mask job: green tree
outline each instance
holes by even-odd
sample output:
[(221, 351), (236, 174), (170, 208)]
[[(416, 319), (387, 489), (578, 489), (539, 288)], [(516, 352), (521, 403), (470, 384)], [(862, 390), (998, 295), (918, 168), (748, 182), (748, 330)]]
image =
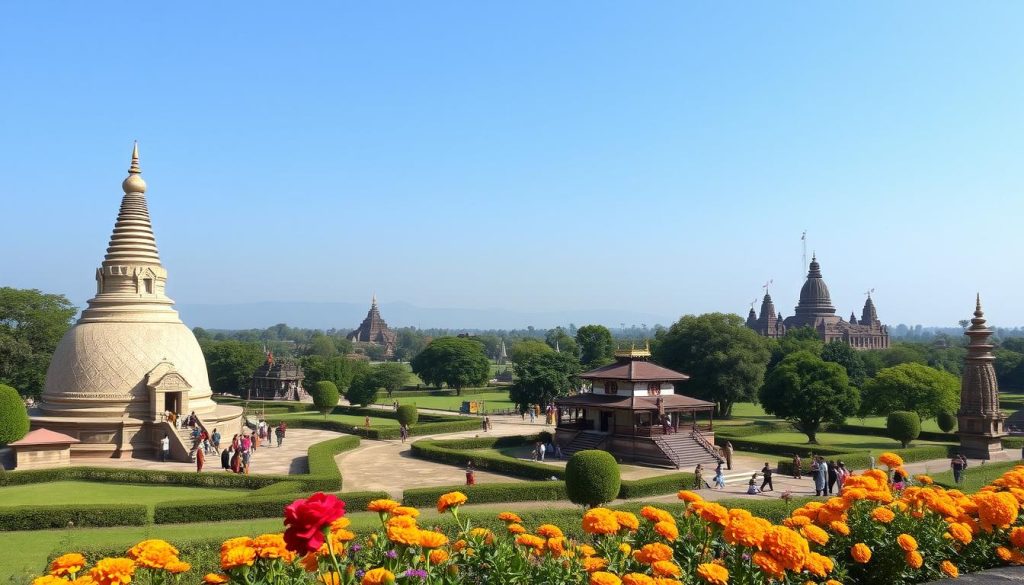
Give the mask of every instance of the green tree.
[(410, 362), (413, 370), (425, 383), (440, 387), (443, 383), (457, 390), (457, 394), (461, 395), (462, 387), (485, 384), (490, 376), (490, 361), (485, 355), (483, 345), (469, 338), (441, 337), (430, 342), (425, 349)]
[(330, 412), (337, 406), (340, 398), (339, 390), (335, 384), (329, 381), (322, 381), (316, 383), (310, 391), (314, 404), (320, 413), (324, 415), (325, 419)]
[(548, 346), (561, 352), (567, 353), (577, 358), (580, 356), (580, 349), (575, 339), (566, 332), (564, 328), (557, 327), (548, 331), (545, 337), (545, 341)]
[(415, 328), (402, 328), (397, 330), (397, 338), (395, 355), (396, 359), (408, 361), (423, 350), (430, 341), (429, 337)]
[(686, 315), (658, 336), (653, 356), (659, 364), (691, 376), (684, 389), (686, 394), (716, 403), (716, 415), (725, 418), (731, 416), (732, 405), (736, 402), (756, 400), (757, 392), (764, 380), (769, 353), (765, 339), (745, 326), (743, 319), (733, 314), (711, 313), (698, 316)]
[(850, 385), (845, 369), (838, 364), (826, 362), (812, 352), (798, 351), (785, 357), (773, 371), (769, 373), (759, 393), (761, 403), (767, 413), (787, 420), (799, 431), (807, 435), (809, 443), (817, 443), (816, 435), (823, 423), (842, 424), (846, 418), (857, 412), (859, 397), (857, 389)]
[(418, 408), (413, 404), (402, 404), (404, 405), (399, 405), (396, 416), (399, 423), (410, 427), (418, 422)]
[(913, 411), (895, 411), (890, 413), (887, 418), (887, 431), (890, 437), (901, 442), (902, 448), (907, 448), (911, 442), (919, 436), (921, 431), (921, 421), (917, 413)]
[(47, 368), (58, 343), (71, 326), (77, 310), (64, 295), (42, 293), (38, 290), (0, 287), (0, 382), (19, 389), (26, 396), (39, 396), (43, 390)]
[(575, 339), (580, 349), (580, 361), (584, 367), (591, 369), (596, 368), (614, 361), (614, 344), (610, 329), (601, 325), (585, 325), (577, 330)]
[(317, 382), (325, 380), (333, 382), (339, 389), (348, 388), (357, 373), (370, 370), (369, 364), (361, 360), (352, 359), (342, 356), (327, 357), (319, 356), (305, 356), (299, 360), (305, 376), (304, 385), (308, 388), (314, 386)]
[(210, 384), (213, 392), (244, 395), (244, 390), (250, 386), (254, 372), (266, 358), (259, 343), (251, 342), (243, 342), (232, 340), (217, 341), (211, 340), (205, 340), (200, 343), (206, 362)]
[(953, 431), (957, 425), (957, 419), (956, 415), (950, 412), (940, 412), (937, 417), (937, 423), (941, 431), (948, 433)]
[(771, 356), (768, 366), (768, 372), (772, 371), (787, 355), (800, 351), (807, 351), (820, 356), (824, 345), (817, 332), (814, 328), (805, 326), (797, 328), (789, 329), (783, 337), (772, 341), (770, 346)]
[(844, 367), (851, 383), (859, 388), (867, 378), (863, 361), (858, 351), (854, 350), (851, 346), (844, 342), (839, 340), (834, 340), (824, 345), (821, 351), (821, 356), (824, 361), (836, 363)]
[(525, 412), (528, 406), (532, 404), (547, 407), (556, 397), (565, 396), (579, 387), (579, 378), (580, 366), (577, 360), (569, 354), (549, 352), (535, 355), (523, 362), (512, 364), (517, 379), (510, 389), (509, 399), (518, 406), (521, 412)]
[(30, 422), (23, 399), (15, 389), (0, 383), (0, 446), (19, 440), (29, 432)]
[(345, 397), (349, 403), (365, 407), (375, 403), (380, 388), (378, 378), (374, 370), (360, 372), (354, 376), (350, 384), (345, 392)]
[(325, 357), (332, 357), (338, 355), (338, 351), (333, 338), (322, 334), (312, 336), (306, 349), (307, 355), (315, 355)]
[(399, 363), (390, 362), (380, 364), (375, 367), (374, 376), (376, 377), (378, 387), (385, 389), (390, 398), (394, 392), (401, 390), (408, 382), (410, 378), (410, 373), (406, 366)]
[(873, 378), (867, 381), (862, 388), (861, 415), (886, 415), (894, 411), (915, 411), (922, 421), (938, 416), (939, 412), (956, 412), (959, 408), (959, 381), (955, 375), (918, 363), (906, 363), (883, 369)]
[(584, 450), (573, 454), (567, 463), (565, 472), (567, 496), (573, 503), (593, 508), (614, 500), (618, 495), (621, 485), (620, 469), (615, 459), (610, 453), (600, 450)]
[(510, 351), (510, 358), (513, 363), (519, 363), (524, 362), (535, 355), (547, 353), (553, 353), (553, 349), (545, 343), (541, 341), (532, 339), (524, 339), (513, 344)]

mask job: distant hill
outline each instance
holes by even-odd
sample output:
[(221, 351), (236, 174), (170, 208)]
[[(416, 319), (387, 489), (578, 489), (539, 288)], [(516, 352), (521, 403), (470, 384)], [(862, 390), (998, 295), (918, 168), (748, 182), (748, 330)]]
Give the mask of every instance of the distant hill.
[[(578, 309), (561, 311), (527, 312), (497, 309), (425, 308), (402, 302), (380, 303), (381, 314), (388, 324), (395, 327), (412, 326), (423, 328), (477, 329), (508, 329), (529, 327), (546, 328), (573, 323), (577, 325), (598, 324), (614, 327), (647, 324), (650, 328), (657, 324), (669, 325), (679, 317), (612, 309)], [(369, 308), (368, 303), (328, 302), (260, 302), (232, 304), (181, 304), (175, 305), (184, 322), (190, 327), (198, 326), (209, 329), (236, 329), (265, 328), (281, 322), (293, 327), (331, 329), (354, 329), (365, 317)]]

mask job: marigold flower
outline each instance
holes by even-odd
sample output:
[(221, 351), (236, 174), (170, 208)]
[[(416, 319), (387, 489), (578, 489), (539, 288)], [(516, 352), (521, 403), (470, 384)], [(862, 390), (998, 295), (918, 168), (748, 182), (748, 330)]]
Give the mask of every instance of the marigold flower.
[(678, 565), (671, 561), (667, 560), (655, 561), (651, 566), (654, 573), (659, 576), (674, 577), (681, 575), (682, 570)]
[(220, 550), (222, 554), (230, 549), (241, 546), (251, 547), (253, 539), (249, 537), (234, 537), (223, 542)]
[(914, 477), (916, 480), (923, 485), (930, 485), (934, 483), (934, 480), (929, 476), (924, 474), (920, 474)]
[(829, 524), (829, 528), (834, 532), (842, 536), (849, 536), (850, 532), (850, 528), (845, 522), (839, 521), (834, 521)]
[(782, 564), (786, 569), (796, 572), (800, 571), (806, 558), (810, 551), (807, 540), (791, 529), (781, 526), (772, 526), (766, 533), (761, 546), (763, 551), (768, 553)]
[(215, 573), (207, 573), (203, 578), (203, 582), (207, 585), (222, 585), (229, 582), (231, 580), (227, 575)]
[(631, 554), (632, 548), (628, 543), (622, 542), (624, 543), (619, 544), (618, 549), (621, 552), (626, 555), (627, 555)]
[(680, 580), (674, 579), (666, 577), (654, 577), (654, 585), (684, 585)]
[(351, 524), (351, 519), (344, 517), (342, 517), (335, 520), (330, 523), (330, 529), (332, 530), (343, 529), (348, 528)]
[(49, 574), (34, 578), (31, 585), (68, 585), (69, 581), (55, 575)]
[(517, 523), (507, 524), (507, 529), (509, 533), (516, 534), (521, 534), (526, 532), (526, 529), (520, 524)]
[(611, 573), (600, 571), (591, 573), (589, 583), (591, 585), (621, 585), (622, 581), (615, 575)]
[(602, 535), (613, 534), (619, 531), (620, 526), (614, 512), (606, 508), (594, 508), (587, 511), (584, 515), (582, 521), (582, 526), (584, 531), (590, 534)]
[(696, 572), (698, 576), (711, 585), (728, 585), (729, 573), (725, 567), (711, 563), (704, 563), (698, 565)]
[(135, 562), (131, 558), (116, 557), (114, 558), (105, 558), (98, 561), (90, 571), (89, 576), (97, 585), (124, 585), (131, 582), (133, 576), (136, 568)]
[(907, 533), (902, 533), (897, 538), (897, 543), (900, 547), (900, 548), (906, 552), (916, 551), (918, 548), (918, 544), (915, 538)]
[(628, 573), (622, 576), (622, 581), (623, 585), (655, 585), (655, 580), (651, 577), (647, 575), (639, 573)]
[(398, 502), (390, 499), (379, 499), (373, 500), (367, 505), (367, 510), (369, 511), (381, 513), (389, 513), (402, 505)]
[(264, 558), (275, 559), (280, 558), (288, 562), (292, 561), (296, 555), (293, 551), (288, 550), (281, 532), (275, 534), (264, 534), (257, 537), (252, 540), (252, 546), (255, 550), (258, 558)]
[(539, 552), (543, 550), (546, 545), (546, 539), (530, 534), (521, 534), (516, 537), (515, 542), (520, 545), (534, 549)]
[(608, 567), (608, 563), (607, 559), (601, 557), (591, 556), (587, 556), (582, 563), (583, 567), (588, 573), (592, 573)]
[(403, 506), (399, 506), (390, 511), (392, 516), (406, 516), (414, 518), (417, 518), (420, 514), (419, 510), (413, 507)]
[(415, 518), (411, 516), (393, 516), (385, 522), (385, 527), (392, 527), (413, 528), (417, 526), (417, 522)]
[(754, 553), (752, 557), (753, 563), (759, 567), (766, 574), (777, 579), (782, 579), (785, 574), (785, 568), (780, 562), (770, 555), (760, 551)]
[(564, 536), (562, 530), (558, 527), (552, 524), (543, 524), (537, 528), (536, 533), (540, 536), (547, 538), (559, 538)]
[(179, 550), (169, 543), (160, 539), (149, 539), (140, 542), (128, 550), (127, 557), (133, 560), (137, 566), (152, 569), (162, 569), (169, 563), (178, 559)]
[(729, 544), (751, 547), (760, 547), (765, 534), (771, 525), (768, 521), (754, 516), (748, 511), (740, 509), (733, 509), (729, 511), (730, 516), (729, 521), (723, 531), (723, 537)]
[(919, 552), (915, 550), (916, 551), (905, 552), (905, 560), (908, 566), (914, 569), (919, 569), (923, 564), (923, 557)]
[(332, 571), (328, 571), (318, 576), (317, 580), (325, 585), (342, 585), (342, 576), (338, 572)]
[(1004, 492), (978, 492), (973, 498), (978, 506), (978, 515), (982, 528), (990, 533), (994, 527), (1007, 527), (1017, 519), (1019, 511), (1019, 505), (1014, 495)]
[(858, 543), (851, 547), (851, 557), (858, 563), (863, 564), (869, 562), (871, 558), (871, 550), (865, 543)]
[(704, 500), (701, 496), (691, 491), (687, 490), (680, 490), (677, 495), (678, 499), (688, 503), (698, 502)]
[(438, 548), (448, 543), (449, 541), (448, 537), (441, 533), (433, 531), (425, 531), (419, 531), (419, 544), (422, 548), (431, 549)]
[(650, 543), (642, 546), (641, 549), (633, 553), (634, 559), (641, 563), (652, 565), (656, 562), (672, 559), (674, 554), (672, 548), (662, 543)]
[(800, 534), (802, 535), (810, 541), (814, 542), (819, 545), (823, 546), (827, 544), (830, 538), (827, 532), (815, 525), (808, 525), (800, 528)]
[(679, 533), (678, 529), (674, 523), (662, 521), (654, 524), (654, 531), (667, 540), (672, 541), (679, 537)]
[(668, 522), (675, 523), (675, 518), (668, 512), (659, 508), (648, 506), (644, 506), (641, 510), (641, 515), (653, 523), (664, 521)]
[(812, 551), (806, 559), (804, 568), (812, 574), (820, 578), (825, 576), (834, 569), (834, 563), (831, 558)]
[(394, 574), (383, 568), (376, 568), (370, 570), (365, 573), (361, 581), (361, 585), (386, 585), (394, 582), (395, 578)]
[(616, 511), (615, 514), (616, 519), (622, 528), (626, 528), (630, 531), (636, 531), (639, 527), (639, 521), (636, 515), (629, 512), (620, 511)]
[(431, 550), (428, 556), (430, 563), (435, 565), (443, 563), (448, 560), (449, 556), (448, 552), (441, 549), (434, 549), (436, 550)]
[(250, 546), (238, 546), (221, 552), (221, 568), (224, 570), (232, 569), (243, 566), (250, 566), (254, 564), (256, 557), (256, 550)]
[(517, 523), (522, 523), (522, 520), (520, 516), (514, 513), (510, 512), (502, 512), (498, 515), (498, 519), (506, 522)]
[(889, 508), (883, 507), (876, 507), (871, 513), (872, 520), (887, 524), (893, 521), (896, 515)]
[(973, 539), (972, 532), (969, 526), (962, 523), (952, 523), (947, 526), (948, 535), (962, 544), (969, 544)]
[(902, 467), (904, 463), (903, 459), (898, 454), (887, 452), (880, 455), (879, 459), (879, 463), (886, 466), (891, 469)]
[(592, 556), (596, 554), (596, 550), (591, 546), (586, 544), (581, 545), (577, 546), (577, 551), (582, 555), (586, 557)]
[(420, 542), (419, 539), (420, 530), (414, 527), (410, 528), (399, 526), (390, 526), (386, 529), (387, 537), (391, 542), (408, 546), (418, 546)]
[(1009, 561), (1012, 557), (1012, 553), (1007, 547), (1000, 546), (995, 549), (996, 554), (1001, 560), (1005, 561)]
[(941, 562), (939, 567), (942, 572), (951, 578), (957, 578), (959, 575), (959, 571), (955, 564), (948, 560), (945, 560)]
[(164, 565), (164, 570), (172, 574), (178, 574), (186, 572), (191, 570), (191, 564), (187, 562), (176, 559)]
[(547, 538), (546, 546), (547, 550), (556, 558), (560, 557), (565, 553), (566, 541), (564, 537)]
[(725, 527), (729, 522), (729, 510), (720, 504), (713, 502), (696, 502), (690, 505), (690, 509), (697, 513), (706, 522), (718, 524)]
[(485, 528), (480, 527), (476, 527), (471, 529), (469, 533), (470, 536), (483, 539), (484, 543), (488, 545), (493, 544), (495, 537), (494, 533), (490, 530)]
[(438, 498), (437, 509), (439, 513), (443, 513), (451, 508), (457, 508), (468, 500), (467, 496), (461, 492), (456, 491), (444, 494)]
[(68, 553), (55, 558), (50, 565), (50, 574), (56, 576), (73, 575), (81, 570), (85, 564), (85, 559), (83, 555), (79, 553)]

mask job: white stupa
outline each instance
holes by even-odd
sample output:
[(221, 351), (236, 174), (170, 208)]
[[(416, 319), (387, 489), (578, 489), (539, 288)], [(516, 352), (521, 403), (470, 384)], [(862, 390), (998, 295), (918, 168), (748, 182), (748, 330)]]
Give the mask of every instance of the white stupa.
[(153, 454), (165, 432), (173, 439), (172, 453), (180, 454), (184, 445), (164, 416), (170, 411), (180, 414), (196, 413), (207, 428), (217, 427), (229, 437), (240, 430), (242, 408), (217, 405), (212, 399), (204, 355), (191, 330), (183, 324), (165, 293), (167, 273), (160, 260), (145, 199), (146, 183), (141, 177), (137, 144), (133, 151), (129, 175), (122, 183), (124, 194), (105, 258), (96, 273), (97, 292), (76, 324), (62, 337), (48, 369), (42, 400), (32, 417), (32, 427), (51, 429), (80, 439), (72, 448), (72, 457), (87, 455), (113, 457)]

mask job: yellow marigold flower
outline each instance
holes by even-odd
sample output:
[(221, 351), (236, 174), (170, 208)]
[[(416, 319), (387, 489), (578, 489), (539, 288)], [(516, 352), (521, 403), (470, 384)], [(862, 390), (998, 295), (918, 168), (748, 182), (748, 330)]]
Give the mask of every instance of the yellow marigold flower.
[(420, 514), (419, 510), (413, 507), (403, 506), (399, 506), (390, 511), (392, 516), (406, 516), (414, 518), (417, 518)]
[(729, 510), (720, 504), (713, 502), (696, 502), (691, 505), (690, 509), (697, 513), (706, 522), (718, 524), (725, 527), (729, 522)]
[(577, 546), (577, 551), (582, 555), (586, 557), (592, 556), (596, 554), (596, 550), (591, 546), (586, 544), (581, 545)]
[(916, 551), (905, 552), (905, 560), (908, 566), (914, 569), (919, 569), (923, 564), (923, 557), (919, 552), (915, 550)]
[(583, 530), (590, 534), (604, 535), (617, 533), (620, 528), (620, 526), (614, 512), (606, 508), (594, 508), (587, 511), (584, 515), (582, 520)]
[(761, 546), (763, 551), (768, 553), (782, 564), (786, 569), (796, 572), (800, 571), (806, 558), (810, 551), (807, 540), (798, 533), (783, 526), (772, 526), (766, 533)]
[(192, 569), (190, 563), (176, 559), (164, 565), (164, 570), (172, 574), (178, 574), (186, 572)]
[(412, 528), (416, 527), (417, 523), (416, 519), (411, 516), (393, 516), (385, 522), (385, 527), (393, 527)]
[(627, 543), (623, 542), (618, 546), (618, 550), (624, 554), (628, 555), (632, 552), (632, 547)]
[(592, 573), (608, 567), (608, 563), (607, 559), (601, 557), (591, 556), (587, 556), (582, 563), (583, 567), (588, 573)]
[(227, 575), (214, 573), (209, 573), (204, 576), (203, 581), (206, 585), (222, 585), (229, 582), (231, 580)]
[(537, 528), (536, 533), (540, 536), (547, 538), (559, 538), (564, 536), (562, 530), (558, 527), (552, 524), (543, 524)]
[(655, 561), (651, 566), (654, 573), (659, 576), (670, 577), (675, 577), (681, 575), (682, 570), (678, 565), (671, 561), (667, 560)]
[(704, 563), (698, 565), (696, 573), (700, 577), (706, 582), (711, 585), (728, 585), (729, 574), (726, 568), (716, 564), (710, 563)]
[(634, 552), (633, 555), (636, 560), (641, 563), (652, 565), (656, 562), (672, 559), (674, 554), (672, 548), (662, 543), (650, 543), (642, 546), (640, 550)]
[(954, 539), (963, 544), (969, 544), (973, 539), (972, 532), (969, 526), (962, 523), (950, 523), (947, 528), (948, 534)]
[(800, 534), (801, 534), (810, 541), (814, 542), (819, 545), (823, 546), (827, 544), (829, 540), (829, 534), (819, 527), (814, 525), (808, 525), (800, 528)]
[(654, 585), (684, 585), (680, 580), (664, 577), (654, 577)]
[(522, 523), (522, 520), (520, 516), (514, 513), (510, 512), (502, 512), (498, 515), (498, 519), (506, 522), (517, 523)]
[(386, 529), (387, 537), (391, 542), (408, 546), (418, 546), (420, 542), (419, 537), (420, 529), (413, 527), (409, 528), (400, 526), (390, 526)]
[(621, 585), (622, 581), (615, 575), (611, 573), (600, 571), (591, 573), (589, 583), (591, 585)]
[(389, 570), (382, 568), (376, 568), (370, 570), (365, 573), (361, 581), (361, 585), (386, 585), (395, 582), (395, 576)]
[(900, 547), (900, 548), (906, 552), (916, 551), (918, 548), (918, 544), (915, 538), (907, 533), (902, 533), (897, 538), (897, 543)]
[(98, 561), (90, 571), (89, 576), (97, 585), (124, 585), (131, 582), (133, 576), (136, 568), (135, 562), (129, 558), (118, 557), (114, 558), (105, 558)]
[(367, 505), (367, 510), (369, 511), (381, 513), (389, 513), (402, 505), (398, 502), (390, 499), (379, 499), (373, 500)]
[(422, 548), (431, 549), (438, 548), (448, 543), (449, 541), (448, 537), (442, 533), (431, 531), (420, 531), (419, 536), (419, 544)]
[(430, 563), (435, 565), (443, 563), (449, 559), (449, 555), (446, 551), (439, 549), (434, 549), (436, 550), (431, 550), (428, 556)]
[(521, 534), (516, 537), (515, 543), (536, 550), (538, 553), (543, 550), (546, 545), (546, 539), (530, 534)]
[(318, 576), (318, 581), (326, 585), (342, 585), (342, 576), (338, 572), (332, 571), (328, 571)]
[(221, 569), (226, 570), (244, 566), (251, 566), (255, 562), (256, 556), (256, 550), (250, 546), (237, 546), (226, 551), (222, 551), (221, 556)]
[(996, 554), (1000, 559), (1004, 561), (1008, 561), (1012, 558), (1013, 554), (1008, 548), (1002, 546), (996, 547)]
[(85, 566), (85, 559), (83, 555), (79, 553), (68, 553), (54, 559), (50, 565), (50, 574), (56, 576), (72, 575), (79, 572)]
[(678, 492), (677, 497), (681, 500), (688, 503), (698, 502), (704, 500), (701, 496), (691, 491), (687, 490), (682, 490)]
[(916, 480), (923, 485), (930, 485), (934, 483), (934, 480), (929, 476), (925, 474), (920, 474), (914, 477)]
[(945, 574), (951, 578), (957, 578), (959, 575), (959, 571), (955, 564), (948, 560), (945, 560), (940, 563), (940, 570)]
[(887, 524), (893, 521), (896, 515), (889, 508), (881, 507), (876, 507), (871, 513), (872, 520)]
[(753, 563), (759, 567), (766, 574), (777, 579), (782, 579), (785, 574), (785, 568), (780, 562), (770, 555), (759, 551), (753, 554), (752, 559)]
[(850, 528), (845, 522), (839, 521), (834, 521), (829, 524), (829, 528), (834, 532), (842, 536), (849, 536), (850, 532)]
[(246, 547), (252, 547), (252, 538), (248, 537), (234, 537), (223, 542), (220, 549), (222, 554), (228, 550), (241, 546)]
[(330, 527), (331, 530), (342, 529), (348, 528), (350, 526), (351, 522), (350, 518), (343, 516), (331, 522)]
[(895, 453), (887, 452), (880, 455), (879, 459), (879, 463), (886, 466), (891, 469), (895, 469), (904, 466), (904, 460)]
[(516, 534), (522, 534), (526, 532), (526, 529), (520, 524), (517, 523), (507, 524), (507, 529), (509, 533)]
[(668, 512), (659, 508), (648, 506), (644, 506), (641, 510), (641, 515), (653, 523), (664, 521), (668, 522), (675, 523), (675, 518)]
[(50, 574), (48, 575), (44, 575), (33, 579), (31, 585), (68, 585), (69, 581), (55, 575)]
[(865, 543), (856, 543), (851, 549), (851, 555), (855, 562), (863, 564), (869, 562), (872, 554), (870, 549)]
[(486, 545), (490, 545), (494, 543), (495, 537), (494, 533), (490, 530), (485, 528), (480, 527), (476, 527), (471, 529), (469, 533), (470, 536), (483, 539), (483, 540)]
[(639, 527), (639, 521), (636, 515), (628, 512), (616, 511), (615, 514), (616, 519), (621, 527), (628, 529), (630, 531), (636, 531)]
[(547, 550), (551, 553), (551, 555), (557, 558), (565, 554), (567, 542), (564, 537), (547, 538), (546, 546)]
[(672, 541), (679, 537), (679, 533), (678, 529), (674, 523), (662, 521), (654, 524), (654, 531), (667, 540)]
[(162, 569), (170, 562), (178, 559), (179, 550), (166, 541), (159, 539), (149, 539), (140, 542), (128, 550), (127, 557), (133, 560), (137, 566), (145, 568), (158, 569)]
[(622, 581), (623, 585), (655, 585), (655, 580), (650, 576), (639, 573), (628, 573), (622, 576)]
[(438, 513), (442, 513), (451, 508), (456, 508), (465, 503), (468, 499), (466, 495), (457, 491), (444, 494), (438, 499), (437, 506)]

